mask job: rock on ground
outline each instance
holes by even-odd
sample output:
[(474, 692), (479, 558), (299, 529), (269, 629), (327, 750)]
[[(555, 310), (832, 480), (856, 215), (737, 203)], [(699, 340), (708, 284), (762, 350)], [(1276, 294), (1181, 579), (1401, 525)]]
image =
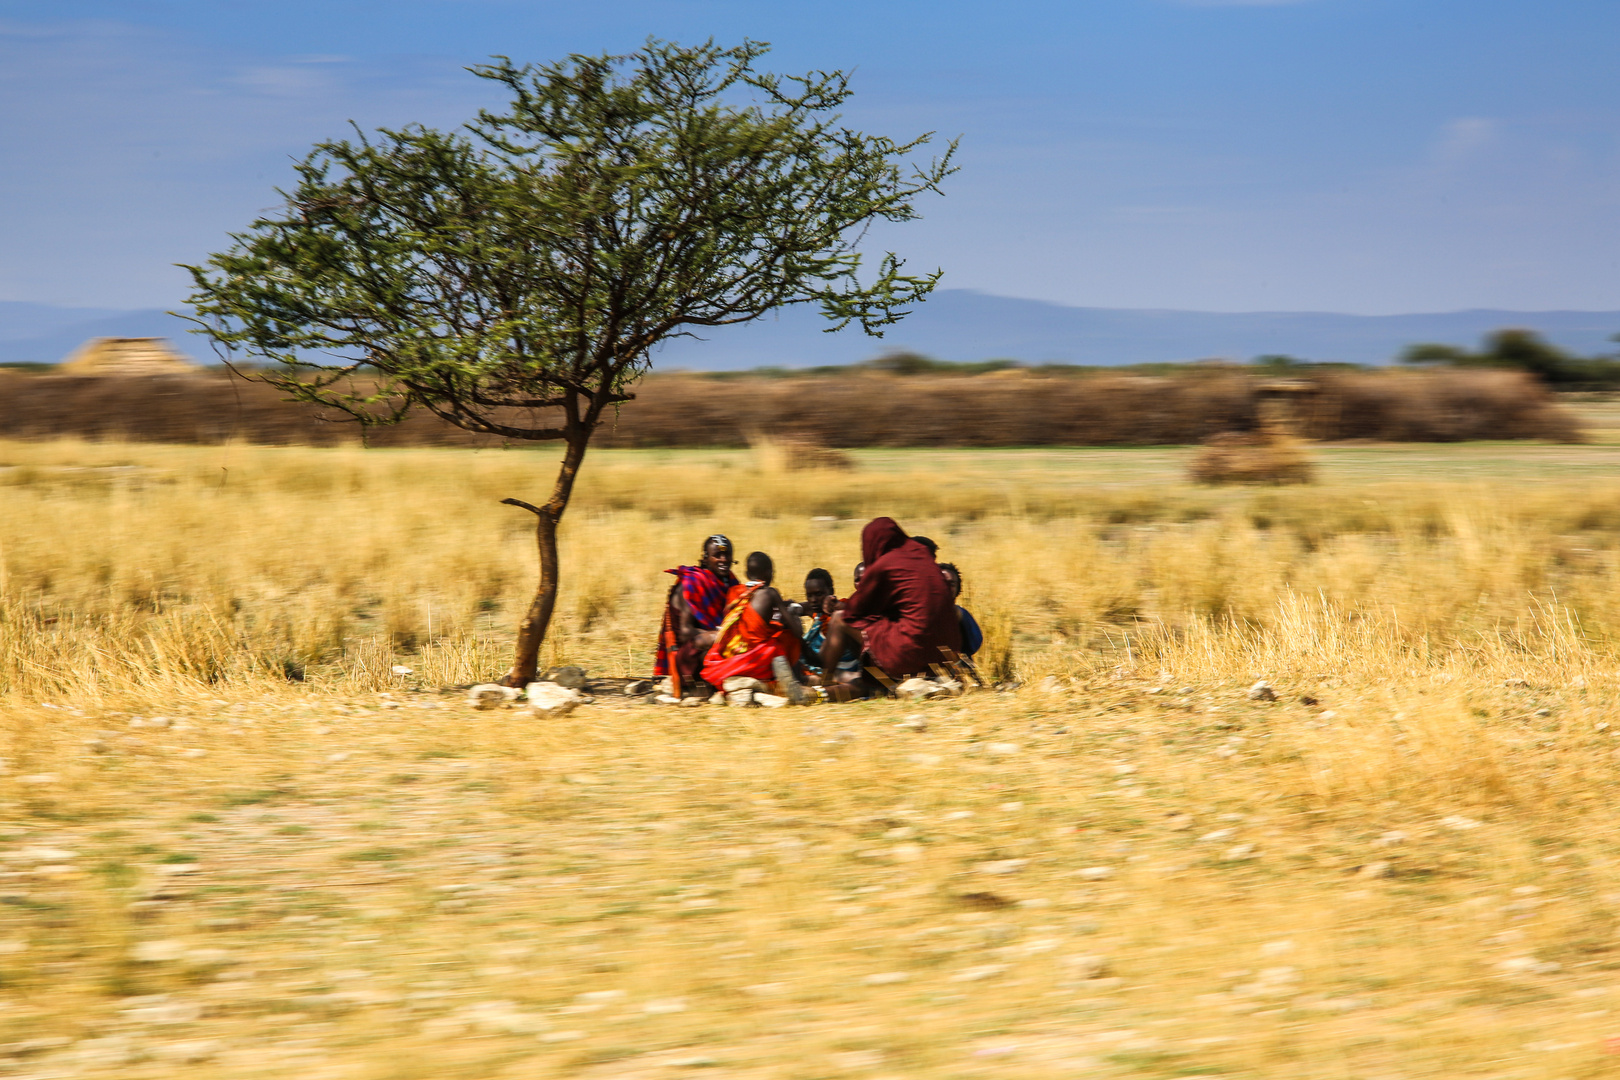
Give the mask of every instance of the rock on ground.
[(486, 710), (494, 709), (516, 699), (518, 695), (518, 689), (489, 683), (474, 686), (467, 691), (467, 703), (475, 709)]
[(535, 682), (528, 685), (527, 696), (530, 708), (537, 714), (552, 716), (565, 715), (584, 702), (577, 690), (550, 682)]
[(563, 687), (573, 689), (581, 689), (587, 681), (587, 673), (584, 668), (573, 665), (564, 665), (549, 669), (543, 677), (543, 681), (551, 682)]

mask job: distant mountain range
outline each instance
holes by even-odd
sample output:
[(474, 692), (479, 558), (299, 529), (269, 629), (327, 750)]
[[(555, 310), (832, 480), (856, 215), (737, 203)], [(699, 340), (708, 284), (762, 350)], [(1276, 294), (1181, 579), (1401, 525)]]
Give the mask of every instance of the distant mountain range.
[(0, 362), (59, 362), (89, 339), (100, 337), (161, 337), (170, 339), (178, 351), (195, 359), (213, 362), (212, 354), (204, 341), (186, 332), (189, 324), (161, 309), (127, 310), (55, 306), (18, 302), (0, 301)]
[[(879, 340), (851, 328), (835, 335), (821, 332), (826, 323), (816, 311), (799, 308), (753, 324), (719, 329), (699, 340), (683, 339), (665, 345), (654, 358), (662, 369), (731, 370), (765, 366), (798, 367), (853, 363), (902, 348), (945, 360), (966, 361), (1006, 358), (1032, 363), (1050, 362), (1107, 365), (1223, 358), (1245, 360), (1269, 354), (1370, 364), (1388, 363), (1407, 345), (1427, 341), (1474, 347), (1487, 332), (1506, 327), (1528, 327), (1576, 354), (1612, 353), (1620, 349), (1610, 338), (1620, 332), (1620, 312), (1470, 310), (1450, 313), (1371, 316), (1305, 312), (1213, 313), (1170, 310), (1088, 308), (997, 296), (969, 290), (942, 290)], [(0, 302), (0, 362), (58, 362), (91, 337), (168, 337), (182, 353), (209, 363), (213, 358), (204, 341), (185, 332), (189, 324), (158, 309), (127, 311)]]

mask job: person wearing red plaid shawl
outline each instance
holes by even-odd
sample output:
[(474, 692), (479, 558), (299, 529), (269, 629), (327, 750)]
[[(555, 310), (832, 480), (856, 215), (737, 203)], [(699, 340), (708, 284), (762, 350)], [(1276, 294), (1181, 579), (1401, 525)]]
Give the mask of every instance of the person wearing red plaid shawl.
[(672, 676), (673, 688), (678, 694), (701, 688), (700, 671), (724, 615), (727, 595), (737, 581), (732, 573), (733, 547), (727, 536), (716, 534), (705, 539), (699, 565), (678, 567), (664, 571), (678, 578), (669, 593), (656, 652), (655, 677)]

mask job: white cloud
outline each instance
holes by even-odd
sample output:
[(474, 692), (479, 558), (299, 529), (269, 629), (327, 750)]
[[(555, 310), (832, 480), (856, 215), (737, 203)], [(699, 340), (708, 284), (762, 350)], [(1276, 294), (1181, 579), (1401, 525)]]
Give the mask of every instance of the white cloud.
[(330, 76), (326, 70), (300, 65), (249, 65), (237, 72), (233, 80), (239, 85), (256, 93), (280, 97), (302, 98), (339, 92), (343, 89), (337, 79)]
[(1453, 120), (1445, 126), (1434, 146), (1433, 153), (1435, 160), (1443, 164), (1454, 164), (1473, 157), (1497, 143), (1501, 126), (1495, 119), (1481, 117), (1465, 117)]

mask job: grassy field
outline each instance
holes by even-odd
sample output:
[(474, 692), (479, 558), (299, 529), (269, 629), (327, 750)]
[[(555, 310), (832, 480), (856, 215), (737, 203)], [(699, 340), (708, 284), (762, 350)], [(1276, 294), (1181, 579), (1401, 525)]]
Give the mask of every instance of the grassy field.
[[(1620, 684), (1620, 440), (1600, 434), (1587, 447), (1487, 444), (1322, 447), (1316, 486), (1201, 490), (1180, 480), (1190, 450), (867, 451), (853, 473), (776, 473), (745, 451), (607, 452), (591, 457), (564, 532), (568, 579), (548, 657), (612, 675), (645, 673), (665, 577), (712, 530), (773, 554), (789, 588), (820, 564), (846, 589), (862, 521), (889, 512), (962, 566), (992, 667), (1024, 688), (940, 702), (780, 710), (670, 709), (605, 698), (560, 720), (473, 710), (439, 688), (497, 673), (535, 573), (526, 516), (497, 500), (543, 494), (553, 461), (547, 453), (0, 443), (0, 1077), (208, 1078), (1043, 1078), (1052, 1077), (1597, 1078), (1620, 1067), (1620, 815), (1613, 797)], [(1279, 700), (1248, 697), (1263, 677)]]

